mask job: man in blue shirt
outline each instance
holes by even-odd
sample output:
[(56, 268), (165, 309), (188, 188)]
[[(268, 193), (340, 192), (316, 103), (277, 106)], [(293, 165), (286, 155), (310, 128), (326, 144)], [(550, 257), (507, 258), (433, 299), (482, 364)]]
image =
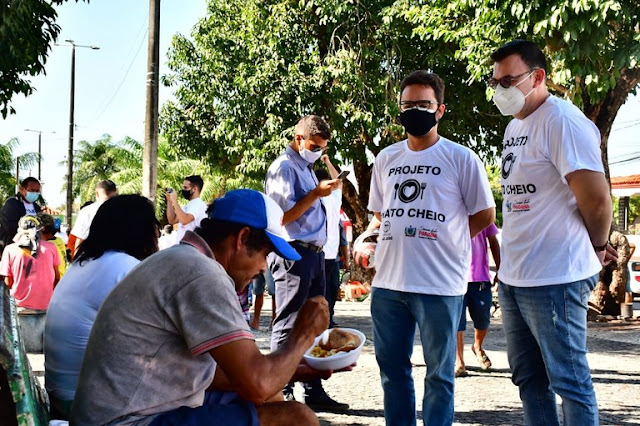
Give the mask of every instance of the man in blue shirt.
[[(283, 224), (287, 233), (286, 238), (302, 257), (299, 261), (288, 261), (274, 254), (269, 256), (268, 261), (270, 269), (275, 281), (277, 310), (271, 338), (271, 349), (275, 350), (284, 344), (292, 328), (298, 313), (304, 302), (311, 297), (325, 294), (325, 276), (323, 246), (326, 242), (327, 236), (325, 210), (320, 198), (328, 195), (339, 187), (339, 179), (318, 181), (312, 169), (313, 163), (318, 160), (326, 149), (330, 135), (329, 125), (320, 116), (310, 115), (301, 119), (296, 125), (294, 139), (284, 152), (269, 167), (265, 182), (265, 193), (277, 202), (284, 212)], [(336, 402), (327, 395), (322, 387), (320, 379), (303, 384), (305, 391), (305, 403), (315, 410), (339, 411), (348, 409), (348, 405)], [(285, 399), (293, 400), (293, 385), (284, 388)]]

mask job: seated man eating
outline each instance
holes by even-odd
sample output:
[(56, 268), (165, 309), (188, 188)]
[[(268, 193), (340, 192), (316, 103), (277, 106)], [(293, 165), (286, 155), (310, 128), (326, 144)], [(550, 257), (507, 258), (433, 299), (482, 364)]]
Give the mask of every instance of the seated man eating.
[(300, 364), (304, 352), (328, 325), (329, 319), (327, 301), (322, 297), (311, 298), (303, 307), (286, 344), (271, 354), (263, 355), (259, 350), (239, 305), (236, 293), (266, 269), (266, 255), (272, 251), (289, 260), (297, 260), (301, 257), (282, 237), (282, 210), (272, 199), (257, 191), (242, 189), (233, 191), (214, 201), (206, 218), (194, 232), (187, 232), (181, 243), (147, 258), (128, 274), (107, 297), (95, 320), (84, 358), (70, 422), (77, 425), (126, 424), (145, 425), (189, 425), (202, 424), (225, 425), (317, 425), (318, 421), (312, 410), (300, 403), (283, 401), (281, 389), (290, 381), (330, 375)]

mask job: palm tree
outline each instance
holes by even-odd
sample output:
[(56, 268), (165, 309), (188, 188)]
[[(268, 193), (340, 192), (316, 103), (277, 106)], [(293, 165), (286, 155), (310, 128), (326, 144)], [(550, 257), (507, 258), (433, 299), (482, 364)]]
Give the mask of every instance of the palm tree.
[[(0, 144), (0, 197), (3, 202), (9, 197), (15, 194), (15, 190), (17, 182), (15, 177), (16, 157), (14, 157), (14, 152), (16, 148), (20, 143), (17, 138), (12, 138), (5, 144)], [(20, 170), (25, 170), (36, 165), (38, 161), (38, 153), (29, 152), (17, 157)]]
[[(142, 186), (142, 162), (143, 144), (129, 137), (119, 142), (113, 142), (110, 135), (105, 135), (93, 143), (85, 141), (80, 142), (80, 148), (76, 151), (74, 163), (74, 196), (80, 195), (82, 202), (92, 199), (95, 186), (100, 180), (111, 179), (117, 184), (119, 194), (140, 193)], [(201, 197), (207, 204), (228, 190), (243, 187), (260, 188), (263, 183), (250, 181), (240, 178), (232, 178), (217, 171), (215, 167), (200, 159), (187, 158), (170, 146), (165, 137), (160, 137), (158, 148), (158, 178), (156, 211), (159, 217), (163, 217), (167, 202), (163, 195), (166, 187), (171, 187), (175, 189), (181, 188), (184, 177), (191, 175), (201, 175), (205, 183)]]

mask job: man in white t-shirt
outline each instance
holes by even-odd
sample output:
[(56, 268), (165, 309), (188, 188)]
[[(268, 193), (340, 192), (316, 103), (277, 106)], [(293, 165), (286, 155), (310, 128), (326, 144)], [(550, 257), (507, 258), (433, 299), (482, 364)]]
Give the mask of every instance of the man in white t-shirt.
[(596, 126), (574, 105), (549, 94), (546, 85), (546, 59), (538, 46), (529, 41), (515, 40), (502, 46), (492, 54), (493, 76), (488, 85), (496, 90), (492, 99), (502, 114), (515, 116), (504, 133), (502, 160), (503, 226), (499, 294), (513, 383), (519, 387), (526, 424), (559, 425), (555, 395), (561, 396), (565, 425), (598, 425), (597, 403), (586, 355), (586, 329), (587, 301), (602, 266), (615, 256), (607, 244), (612, 215), (612, 205), (601, 159), (600, 134)]
[(95, 193), (96, 201), (93, 203), (81, 209), (75, 221), (71, 234), (75, 236), (75, 240), (74, 253), (82, 242), (87, 239), (92, 221), (101, 205), (107, 200), (117, 195), (117, 189), (116, 184), (112, 181), (107, 179), (99, 182), (96, 186)]
[(454, 368), (456, 353), (456, 334), (461, 313), (463, 296), (466, 291), (471, 255), (471, 238), (494, 221), (495, 205), (484, 166), (478, 156), (468, 149), (437, 134), (437, 124), (444, 114), (444, 82), (435, 74), (420, 70), (410, 73), (401, 84), (400, 119), (409, 138), (383, 149), (377, 156), (373, 169), (368, 207), (376, 216), (368, 228), (381, 227), (375, 257), (376, 275), (374, 279), (371, 303), (375, 353), (380, 368), (384, 397), (384, 411), (387, 424), (416, 425), (415, 394), (412, 373), (411, 355), (416, 326), (419, 328), (427, 371), (424, 384), (423, 417), (424, 425), (449, 425), (453, 423), (454, 405)]
[(193, 231), (199, 225), (201, 221), (206, 215), (207, 205), (200, 197), (204, 182), (200, 175), (192, 175), (184, 178), (181, 194), (188, 202), (184, 207), (181, 207), (177, 199), (177, 194), (172, 188), (168, 188), (165, 194), (167, 202), (167, 218), (170, 225), (178, 223), (178, 228), (175, 235), (174, 244), (179, 243), (187, 231)]

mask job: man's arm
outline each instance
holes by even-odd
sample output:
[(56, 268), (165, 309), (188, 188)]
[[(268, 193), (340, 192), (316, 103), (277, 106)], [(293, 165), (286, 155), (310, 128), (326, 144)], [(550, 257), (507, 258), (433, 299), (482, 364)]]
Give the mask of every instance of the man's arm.
[(337, 189), (340, 183), (340, 180), (333, 179), (331, 180), (326, 180), (320, 181), (316, 187), (301, 199), (289, 210), (284, 213), (282, 221), (282, 225), (286, 225), (293, 222), (302, 216), (312, 205), (315, 201), (322, 197), (330, 195), (333, 190)]
[[(612, 204), (608, 184), (605, 178), (604, 174), (589, 170), (578, 170), (571, 173), (567, 174), (565, 178), (576, 199), (578, 209), (582, 217), (589, 235), (591, 242), (594, 247), (598, 247), (607, 245), (612, 219)], [(607, 263), (615, 258), (614, 253), (606, 248), (596, 252), (602, 264)]]
[(472, 239), (474, 237), (490, 225), (495, 221), (495, 207), (490, 207), (490, 208), (482, 210), (474, 214), (469, 216), (469, 223), (470, 235)]
[(167, 194), (167, 218), (170, 224), (174, 224), (180, 222), (183, 226), (195, 220), (194, 215), (185, 212), (179, 204), (177, 200), (177, 194), (174, 190), (173, 192)]
[(497, 285), (498, 274), (500, 267), (501, 262), (500, 251), (500, 245), (496, 235), (492, 235), (488, 237), (490, 251), (491, 251), (494, 262), (496, 268), (496, 272), (494, 281)]
[(321, 156), (321, 160), (327, 167), (328, 168), (331, 179), (336, 179), (339, 174), (338, 170), (335, 167), (331, 162), (329, 156), (325, 154)]
[(55, 288), (60, 280), (60, 272), (58, 266), (53, 265), (55, 266), (53, 267), (54, 271), (54, 282), (53, 284), (54, 288)]
[(214, 348), (210, 352), (222, 370), (224, 375), (214, 380), (213, 385), (227, 386), (234, 390), (244, 399), (259, 404), (263, 403), (282, 390), (284, 385), (290, 381), (298, 369), (300, 361), (304, 353), (311, 345), (315, 337), (325, 330), (329, 323), (328, 302), (321, 296), (316, 296), (306, 301), (299, 313), (293, 328), (286, 342), (275, 351), (267, 355), (263, 355), (259, 350), (254, 341), (244, 339), (236, 341)]

